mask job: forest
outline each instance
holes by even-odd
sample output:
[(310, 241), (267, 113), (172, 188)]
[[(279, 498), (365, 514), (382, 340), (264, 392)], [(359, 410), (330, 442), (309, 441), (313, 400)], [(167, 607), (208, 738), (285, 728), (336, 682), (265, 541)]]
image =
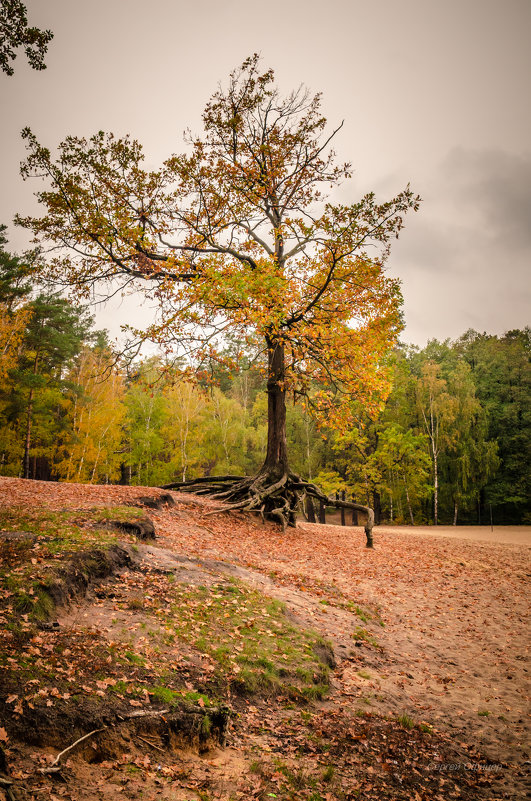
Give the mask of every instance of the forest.
[[(126, 361), (111, 348), (106, 331), (97, 331), (87, 312), (44, 286), (31, 288), (25, 261), (10, 253), (3, 233), (0, 255), (0, 473), (4, 475), (67, 482), (159, 485), (203, 475), (228, 474), (249, 475), (261, 465), (267, 441), (267, 398), (262, 386), (267, 365), (242, 353), (242, 343), (228, 338), (224, 358), (210, 363), (194, 384), (178, 360), (168, 361), (163, 354)], [(291, 468), (330, 493), (338, 491), (374, 508), (377, 521), (410, 524), (530, 523), (529, 475), (525, 465), (531, 438), (529, 398), (530, 368), (530, 328), (496, 336), (469, 330), (454, 342), (431, 340), (424, 349), (400, 344), (391, 354), (392, 390), (380, 411), (372, 414), (352, 404), (352, 424), (345, 433), (314, 422), (304, 401), (287, 403), (287, 434)]]

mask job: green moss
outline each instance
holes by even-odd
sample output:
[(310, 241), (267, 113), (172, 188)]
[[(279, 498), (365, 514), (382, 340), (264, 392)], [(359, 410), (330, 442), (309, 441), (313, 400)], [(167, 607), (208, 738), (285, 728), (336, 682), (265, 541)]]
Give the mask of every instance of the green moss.
[(43, 590), (40, 590), (32, 611), (32, 618), (39, 621), (45, 621), (50, 618), (55, 608), (55, 603), (48, 593)]
[(121, 680), (118, 680), (115, 684), (110, 687), (110, 690), (118, 694), (125, 694), (127, 691), (128, 686), (127, 683)]
[(194, 691), (185, 692), (180, 690), (175, 690), (163, 685), (155, 685), (155, 686), (144, 688), (152, 695), (154, 699), (173, 707), (179, 706), (186, 703), (196, 705), (200, 705), (207, 708), (212, 706), (212, 700), (206, 695), (202, 693)]
[(146, 660), (141, 656), (130, 651), (126, 651), (124, 655), (125, 659), (132, 664), (143, 666)]
[(374, 647), (380, 647), (376, 639), (364, 628), (360, 627), (357, 627), (352, 635), (353, 639), (357, 641), (364, 641), (373, 646)]
[(27, 592), (20, 591), (14, 596), (13, 601), (13, 608), (16, 613), (20, 615), (27, 614), (33, 610), (34, 600)]
[(185, 693), (181, 693), (181, 698), (190, 703), (196, 704), (201, 701), (206, 708), (212, 705), (210, 698), (206, 695), (202, 693), (195, 691), (190, 691)]
[(212, 658), (217, 665), (219, 674), (227, 676), (237, 690), (245, 694), (282, 692), (283, 686), (296, 686), (299, 699), (303, 697), (302, 687), (309, 687), (308, 697), (315, 693), (311, 688), (319, 684), (318, 696), (322, 696), (324, 684), (328, 681), (328, 670), (314, 649), (325, 642), (315, 633), (293, 626), (287, 618), (284, 604), (232, 579), (215, 584), (211, 589), (201, 586), (194, 589), (177, 584), (173, 590), (175, 599), (171, 607), (171, 617), (168, 623), (177, 632), (177, 636), (191, 644), (198, 650)]

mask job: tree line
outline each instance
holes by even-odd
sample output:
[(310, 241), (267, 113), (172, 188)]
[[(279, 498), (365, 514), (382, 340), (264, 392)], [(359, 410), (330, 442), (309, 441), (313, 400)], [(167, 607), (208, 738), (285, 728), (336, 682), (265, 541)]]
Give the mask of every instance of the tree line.
[[(0, 254), (0, 472), (4, 475), (75, 482), (159, 485), (206, 475), (225, 474), (248, 475), (259, 469), (267, 443), (267, 398), (262, 381), (268, 365), (246, 355), (241, 342), (228, 340), (223, 360), (212, 361), (193, 384), (183, 366), (157, 355), (127, 363), (114, 354), (105, 332), (94, 330), (93, 320), (83, 309), (45, 288), (31, 292), (24, 263), (4, 249), (3, 236)], [(469, 331), (454, 342), (432, 340), (423, 350), (399, 345), (392, 354), (393, 389), (379, 413), (371, 415), (353, 403), (348, 431), (315, 424), (305, 403), (291, 401), (287, 406), (287, 439), (293, 469), (328, 492), (342, 491), (374, 509), (378, 520), (399, 523), (490, 523), (529, 523), (529, 479), (525, 464), (530, 442), (530, 332), (528, 328), (496, 336)]]

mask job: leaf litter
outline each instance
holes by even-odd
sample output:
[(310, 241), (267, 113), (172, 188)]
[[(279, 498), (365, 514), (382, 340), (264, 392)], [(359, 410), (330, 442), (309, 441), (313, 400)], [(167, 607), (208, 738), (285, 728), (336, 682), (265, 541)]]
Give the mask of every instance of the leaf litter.
[[(302, 524), (286, 533), (245, 515), (212, 516), (210, 501), (174, 495), (175, 507), (149, 511), (158, 539), (149, 545), (94, 525), (100, 517), (138, 515), (130, 503), (157, 490), (133, 487), (97, 487), (1, 479), (3, 528), (12, 531), (22, 522), (26, 538), (5, 548), (2, 568), (1, 745), (7, 761), (4, 792), (19, 798), (57, 798), (290, 799), (512, 798), (522, 794), (528, 765), (523, 689), (527, 677), (524, 657), (525, 574), (529, 571), (528, 548), (457, 540), (412, 538), (398, 530), (378, 535), (374, 552), (364, 549), (363, 529)], [(47, 570), (62, 570), (74, 552), (97, 547), (123, 547), (129, 558), (108, 576), (88, 581), (67, 605), (35, 608)], [(67, 753), (57, 775), (43, 772), (63, 750), (92, 730), (101, 729)], [(22, 580), (27, 592), (26, 606), (12, 607)], [(54, 514), (64, 535), (63, 550), (49, 523)]]

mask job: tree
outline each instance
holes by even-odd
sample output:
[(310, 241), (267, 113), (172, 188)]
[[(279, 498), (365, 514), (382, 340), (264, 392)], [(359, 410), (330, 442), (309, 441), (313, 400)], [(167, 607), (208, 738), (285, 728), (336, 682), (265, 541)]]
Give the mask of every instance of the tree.
[(420, 205), (409, 187), (387, 203), (378, 204), (372, 192), (353, 205), (328, 203), (325, 193), (350, 175), (350, 165), (338, 165), (329, 144), (342, 126), (328, 133), (320, 108), (320, 98), (300, 89), (283, 98), (275, 85), (272, 70), (260, 74), (256, 55), (231, 74), (227, 90), (219, 89), (205, 107), (203, 137), (188, 137), (189, 153), (170, 157), (159, 171), (145, 172), (141, 146), (134, 140), (98, 133), (89, 140), (69, 136), (60, 146), (56, 161), (27, 128), (23, 133), (30, 154), (23, 168), (23, 176), (46, 176), (52, 188), (37, 194), (47, 213), (41, 218), (18, 218), (18, 223), (33, 231), (37, 242), (65, 246), (43, 269), (68, 283), (82, 296), (87, 296), (94, 281), (122, 281), (124, 286), (139, 284), (159, 303), (159, 318), (143, 335), (167, 345), (175, 344), (199, 366), (220, 350), (227, 331), (247, 345), (258, 342), (267, 361), (268, 433), (266, 457), (257, 475), (250, 477), (224, 477), (203, 487), (238, 508), (258, 511), (284, 523), (294, 523), (296, 508), (303, 492), (321, 493), (289, 470), (286, 433), (286, 396), (305, 397), (316, 416), (331, 426), (347, 427), (352, 397), (362, 399), (366, 408), (375, 413), (390, 389), (385, 357), (401, 326), (399, 282), (385, 277), (383, 270), (391, 241), (402, 229), (405, 212)]
[(478, 500), (481, 491), (498, 466), (497, 447), (495, 441), (486, 441), (487, 431), (486, 415), (476, 395), (476, 391), (469, 366), (465, 361), (460, 360), (450, 374), (447, 381), (448, 391), (456, 402), (456, 413), (453, 425), (454, 436), (447, 455), (448, 473), (447, 484), (451, 492), (453, 507), (453, 525), (457, 524), (458, 512), (461, 507), (465, 507)]
[(450, 447), (455, 435), (454, 425), (457, 414), (457, 400), (448, 393), (445, 379), (440, 376), (440, 365), (429, 361), (423, 365), (421, 377), (417, 379), (416, 385), (417, 407), (423, 423), (425, 433), (428, 439), (433, 471), (433, 514), (434, 524), (438, 526), (439, 508), (439, 459), (442, 451)]
[(58, 449), (59, 455), (54, 464), (54, 472), (60, 478), (67, 481), (94, 483), (108, 482), (116, 479), (120, 474), (121, 448), (123, 435), (121, 426), (126, 410), (123, 400), (124, 390), (123, 379), (119, 371), (115, 368), (113, 355), (103, 336), (101, 342), (92, 348), (85, 345), (68, 374), (68, 378), (74, 387), (65, 403), (65, 412), (69, 420), (69, 430), (62, 438)]
[(486, 413), (477, 395), (472, 372), (455, 344), (431, 340), (423, 351), (411, 354), (410, 362), (415, 390), (418, 420), (415, 428), (424, 431), (428, 438), (433, 472), (433, 501), (434, 523), (438, 522), (442, 514), (452, 518), (455, 526), (459, 510), (465, 512), (475, 505), (484, 487), (498, 467), (497, 447), (495, 441), (487, 439), (488, 434)]
[(49, 30), (41, 30), (35, 27), (29, 27), (28, 23), (26, 6), (19, 0), (3, 0), (0, 4), (0, 67), (9, 77), (15, 73), (11, 64), (17, 57), (16, 50), (20, 47), (24, 47), (26, 56), (31, 67), (36, 70), (46, 69), (44, 58), (48, 48), (48, 43), (53, 39), (53, 33)]
[[(64, 371), (69, 361), (79, 352), (81, 345), (89, 330), (92, 322), (81, 310), (77, 309), (65, 299), (50, 295), (40, 295), (27, 305), (30, 312), (22, 341), (23, 350), (12, 375), (16, 388), (10, 399), (10, 404), (15, 412), (23, 407), (25, 420), (23, 468), (23, 478), (32, 478), (30, 467), (30, 453), (32, 442), (32, 430), (37, 403), (49, 389), (65, 385)], [(42, 415), (47, 413), (46, 404), (40, 410)]]
[(15, 367), (20, 346), (29, 315), (29, 311), (21, 306), (22, 301), (29, 295), (30, 288), (25, 280), (27, 273), (27, 268), (17, 256), (13, 256), (3, 248), (7, 241), (5, 234), (6, 226), (0, 224), (0, 385), (5, 385), (8, 379), (9, 371)]
[[(382, 488), (386, 489), (392, 501), (395, 492), (400, 505), (402, 486), (405, 497), (406, 504), (411, 525), (415, 525), (413, 509), (413, 501), (425, 497), (430, 493), (428, 484), (430, 461), (426, 451), (426, 435), (422, 434), (415, 435), (412, 430), (405, 430), (397, 423), (387, 423), (379, 434), (378, 445), (372, 458), (383, 474)], [(391, 506), (391, 520), (393, 520), (392, 505)]]
[(166, 414), (163, 387), (157, 379), (160, 374), (160, 364), (153, 358), (140, 365), (135, 374), (130, 380), (125, 399), (127, 411), (125, 434), (128, 445), (127, 452), (124, 456), (124, 462), (138, 484), (148, 485), (155, 481), (159, 483), (167, 478), (167, 473), (161, 474), (158, 456), (164, 449), (164, 441), (161, 430)]
[(489, 438), (498, 444), (499, 469), (486, 483), (478, 509), (479, 514), (487, 512), (484, 504), (491, 504), (494, 510), (494, 518), (501, 522), (528, 522), (531, 515), (530, 504), (531, 490), (527, 456), (531, 447), (531, 357), (531, 329), (512, 330), (500, 337), (469, 331), (458, 340), (456, 347), (470, 366), (475, 384), (477, 396), (486, 414)]
[(166, 419), (161, 431), (163, 437), (166, 443), (171, 446), (173, 453), (173, 463), (181, 475), (184, 483), (187, 478), (187, 473), (200, 458), (201, 438), (198, 434), (198, 424), (202, 417), (207, 401), (205, 392), (187, 381), (181, 381), (168, 388), (164, 394), (165, 403)]

